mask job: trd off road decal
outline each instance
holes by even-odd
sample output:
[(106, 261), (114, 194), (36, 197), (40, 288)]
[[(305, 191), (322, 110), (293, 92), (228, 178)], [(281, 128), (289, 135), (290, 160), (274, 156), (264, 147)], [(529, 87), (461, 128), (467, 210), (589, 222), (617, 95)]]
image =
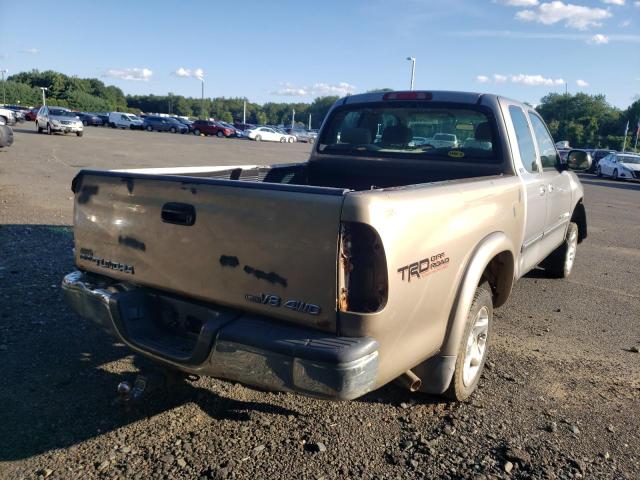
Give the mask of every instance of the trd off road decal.
[(449, 262), (449, 257), (443, 252), (412, 263), (408, 265), (398, 268), (397, 272), (401, 274), (403, 281), (411, 282), (412, 277), (418, 279), (419, 279), (436, 271), (446, 268)]

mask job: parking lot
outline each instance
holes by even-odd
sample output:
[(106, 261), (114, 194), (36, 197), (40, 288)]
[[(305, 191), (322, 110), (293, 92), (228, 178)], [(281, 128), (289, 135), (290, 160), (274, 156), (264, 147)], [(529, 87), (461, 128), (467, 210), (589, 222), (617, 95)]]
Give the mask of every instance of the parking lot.
[(73, 269), (73, 202), (70, 184), (79, 168), (103, 169), (211, 165), (271, 164), (306, 160), (311, 144), (258, 143), (244, 140), (87, 127), (84, 137), (36, 134), (29, 122), (16, 127), (14, 146), (0, 150), (0, 374), (4, 385), (0, 392), (0, 478), (326, 478), (640, 478), (640, 352), (640, 185), (582, 175), (590, 236), (578, 249), (575, 270), (568, 281), (550, 280), (535, 270), (518, 282), (507, 304), (497, 310), (489, 361), (479, 391), (467, 402), (453, 405), (434, 397), (411, 394), (392, 384), (349, 403), (330, 403), (284, 393), (263, 392), (238, 384), (206, 378), (157, 391), (144, 403), (126, 408), (114, 403), (116, 384), (133, 376), (145, 362), (90, 323), (75, 316), (63, 302), (59, 287), (62, 276)]

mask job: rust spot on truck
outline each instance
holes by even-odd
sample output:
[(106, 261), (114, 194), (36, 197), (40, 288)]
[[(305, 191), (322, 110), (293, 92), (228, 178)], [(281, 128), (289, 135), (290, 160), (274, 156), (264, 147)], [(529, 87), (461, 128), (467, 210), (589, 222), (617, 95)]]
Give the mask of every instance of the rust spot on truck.
[(145, 243), (133, 237), (123, 236), (119, 236), (118, 239), (119, 244), (138, 250), (142, 251), (146, 251), (146, 247)]
[(88, 203), (91, 197), (99, 192), (99, 187), (95, 185), (83, 185), (80, 189), (80, 193), (78, 197), (78, 204), (84, 204)]
[(239, 264), (239, 259), (235, 256), (221, 255), (219, 261), (222, 266), (227, 267), (237, 267)]
[(283, 287), (287, 287), (287, 280), (274, 272), (268, 272), (268, 273), (250, 266), (246, 265), (244, 267), (244, 272), (248, 274), (252, 275), (259, 279), (268, 281), (269, 283), (282, 285)]

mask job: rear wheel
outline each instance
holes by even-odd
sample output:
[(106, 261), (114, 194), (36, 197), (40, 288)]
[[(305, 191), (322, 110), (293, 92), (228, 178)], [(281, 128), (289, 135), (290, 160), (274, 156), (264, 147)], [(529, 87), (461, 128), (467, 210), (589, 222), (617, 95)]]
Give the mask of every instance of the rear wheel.
[(83, 136), (83, 132), (81, 131), (77, 132), (76, 131), (76, 135), (79, 137), (82, 137)]
[(294, 142), (294, 138), (292, 137), (291, 136), (288, 140), (289, 143), (293, 143)]
[(547, 275), (553, 278), (565, 278), (570, 275), (574, 264), (578, 240), (578, 228), (577, 224), (573, 222), (569, 224), (563, 243), (546, 258), (541, 264), (545, 269)]
[(218, 131), (216, 134), (216, 136), (220, 138), (224, 137), (224, 133), (222, 131)]
[(451, 383), (443, 395), (452, 400), (459, 401), (467, 399), (477, 388), (485, 363), (487, 352), (487, 347), (491, 332), (493, 315), (493, 306), (491, 288), (486, 282), (477, 287), (467, 319), (467, 323), (460, 344), (454, 372)]
[(88, 126), (88, 122), (86, 120), (82, 120), (84, 121), (82, 122), (84, 126)]
[(616, 168), (613, 172), (612, 177), (613, 180), (617, 180), (619, 179), (618, 175), (618, 171)]
[(149, 124), (146, 128), (147, 131), (151, 132), (153, 131), (153, 127), (150, 125)]
[(51, 125), (49, 124), (47, 124), (46, 130), (48, 135), (52, 135), (53, 131), (52, 133)]
[(314, 144), (314, 140), (315, 141), (313, 138), (309, 138), (308, 141), (309, 144)]
[(37, 121), (37, 119), (35, 124), (36, 126), (37, 133), (42, 133), (43, 130), (39, 125)]
[(255, 140), (258, 142), (260, 142), (262, 139), (260, 135), (256, 135)]
[(171, 127), (170, 130), (170, 132), (175, 134), (176, 132), (177, 134), (177, 129), (175, 127)]
[(280, 143), (284, 143), (286, 142), (286, 138), (285, 137), (281, 137), (280, 139)]
[(193, 133), (195, 134), (193, 135), (200, 136), (201, 133), (199, 129), (195, 129)]

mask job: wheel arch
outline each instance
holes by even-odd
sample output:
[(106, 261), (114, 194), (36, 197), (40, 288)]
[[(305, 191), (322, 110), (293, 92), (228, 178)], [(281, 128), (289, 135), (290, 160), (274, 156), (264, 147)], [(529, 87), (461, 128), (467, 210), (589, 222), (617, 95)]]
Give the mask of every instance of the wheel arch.
[(414, 372), (422, 379), (422, 386), (421, 391), (434, 394), (440, 394), (446, 391), (451, 381), (454, 371), (459, 348), (465, 328), (467, 318), (477, 287), (485, 281), (491, 286), (494, 307), (503, 305), (509, 296), (515, 280), (515, 258), (513, 244), (504, 232), (494, 232), (481, 240), (471, 254), (457, 289), (456, 296), (449, 315), (447, 329), (443, 343), (438, 354), (414, 368)]
[(587, 238), (587, 223), (586, 212), (582, 198), (580, 198), (574, 208), (571, 218), (571, 222), (576, 223), (578, 227), (578, 243), (580, 243)]

